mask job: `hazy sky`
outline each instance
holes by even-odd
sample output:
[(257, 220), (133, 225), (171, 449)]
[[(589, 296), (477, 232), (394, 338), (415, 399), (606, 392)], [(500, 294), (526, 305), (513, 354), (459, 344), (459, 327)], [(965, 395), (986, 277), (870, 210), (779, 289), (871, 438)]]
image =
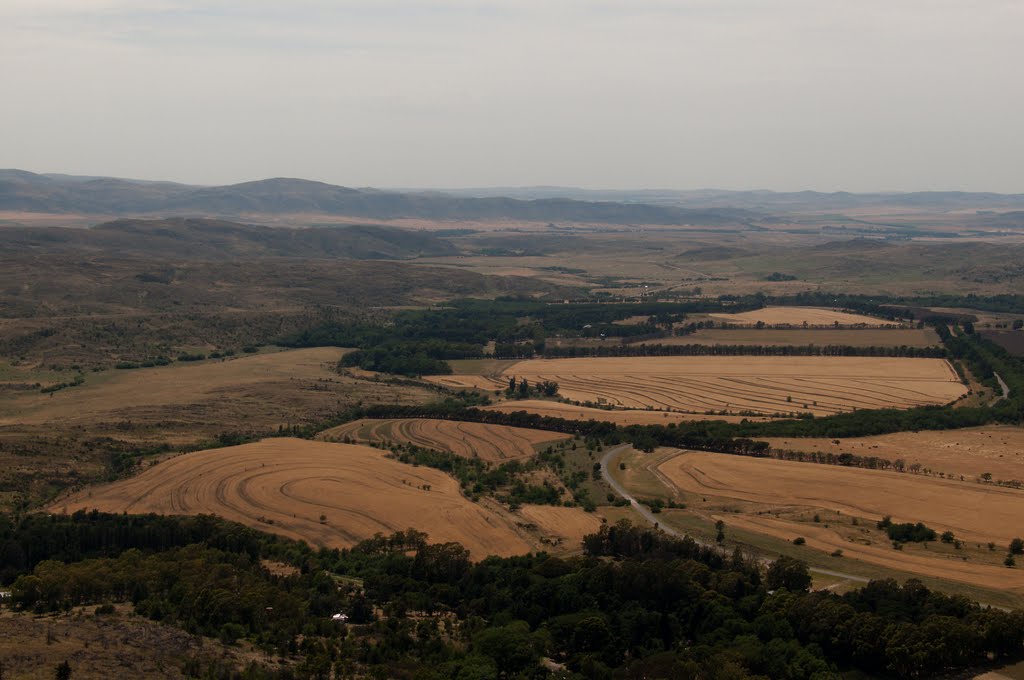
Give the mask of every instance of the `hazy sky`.
[(471, 186), (548, 184), (628, 188), (732, 188), (881, 190), (954, 189), (1024, 192), (1024, 0), (423, 0), (0, 0), (0, 167), (223, 184), (272, 176), (296, 176), (355, 186)]

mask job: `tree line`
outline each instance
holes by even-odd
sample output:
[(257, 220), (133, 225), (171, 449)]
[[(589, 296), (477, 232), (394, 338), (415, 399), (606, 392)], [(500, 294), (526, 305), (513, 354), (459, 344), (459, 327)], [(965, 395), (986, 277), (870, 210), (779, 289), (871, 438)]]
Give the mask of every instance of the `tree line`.
[[(474, 561), (459, 544), (430, 545), (427, 535), (412, 530), (374, 537), (349, 549), (319, 549), (215, 519), (77, 513), (70, 516), (30, 516), (5, 523), (0, 531), (6, 549), (33, 550), (34, 560), (7, 572), (16, 606), (42, 612), (60, 610), (76, 604), (131, 602), (138, 614), (230, 642), (242, 638), (291, 660), (285, 667), (250, 669), (253, 678), (389, 677), (428, 680), (447, 678), (549, 678), (543, 658), (565, 666), (565, 677), (608, 679), (615, 677), (822, 678), (849, 672), (904, 678), (930, 677), (1020, 658), (1024, 652), (1024, 613), (982, 608), (963, 597), (940, 594), (915, 581), (876, 580), (851, 593), (811, 592), (807, 564), (785, 556), (764, 567), (738, 550), (730, 554), (626, 523), (607, 525), (584, 539), (582, 556), (561, 558), (542, 553)], [(295, 567), (290, 574), (272, 574), (260, 563), (267, 558)], [(72, 539), (66, 546), (46, 539), (48, 531)], [(349, 616), (346, 624), (329, 620), (339, 610)]]

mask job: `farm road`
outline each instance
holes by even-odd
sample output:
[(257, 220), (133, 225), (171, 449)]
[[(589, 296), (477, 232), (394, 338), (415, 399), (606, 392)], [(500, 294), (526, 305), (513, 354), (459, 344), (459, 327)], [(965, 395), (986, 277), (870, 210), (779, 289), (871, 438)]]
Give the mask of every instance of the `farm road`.
[(1008, 398), (1010, 394), (1010, 388), (1004, 381), (998, 373), (993, 373), (993, 374), (1001, 388), (1002, 395), (996, 399), (994, 403)]
[[(601, 473), (603, 478), (617, 494), (628, 500), (632, 509), (650, 523), (671, 536), (681, 539), (688, 535), (660, 522), (649, 509), (641, 504), (611, 475), (609, 465), (614, 457), (631, 447), (629, 444), (622, 444), (608, 450), (601, 459)], [(810, 572), (867, 584), (870, 579), (861, 576), (815, 567), (809, 567)], [(690, 536), (694, 541), (703, 546), (717, 548), (717, 546)], [(772, 560), (760, 560), (766, 564)]]

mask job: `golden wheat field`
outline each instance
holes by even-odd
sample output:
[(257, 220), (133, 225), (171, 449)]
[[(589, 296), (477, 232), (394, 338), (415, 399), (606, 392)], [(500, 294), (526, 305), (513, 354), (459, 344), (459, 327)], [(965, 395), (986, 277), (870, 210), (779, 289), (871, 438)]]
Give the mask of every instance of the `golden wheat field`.
[(118, 513), (215, 514), (246, 525), (323, 546), (346, 547), (377, 534), (413, 528), (427, 533), (432, 542), (458, 541), (475, 556), (524, 554), (540, 545), (539, 537), (516, 525), (528, 522), (491, 504), (474, 503), (462, 496), (456, 480), (440, 471), (422, 466), (409, 466), (385, 457), (384, 452), (370, 447), (284, 438), (278, 438), (239, 446), (188, 453), (162, 461), (133, 478), (81, 491), (54, 504), (50, 511), (58, 512), (91, 509)]
[(1004, 546), (1021, 533), (1020, 518), (1024, 516), (1024, 491), (909, 474), (699, 452), (681, 452), (656, 467), (662, 479), (691, 497), (728, 499), (740, 511), (717, 516), (729, 525), (790, 540), (802, 535), (811, 547), (843, 551), (846, 556), (893, 568), (1000, 588), (1024, 589), (1024, 572), (962, 560), (893, 550), (888, 541), (868, 542), (852, 541), (826, 525), (810, 525), (762, 513), (761, 510), (799, 509), (836, 511), (847, 517), (865, 518), (870, 522), (890, 514), (895, 522), (922, 522), (939, 532), (948, 530), (965, 540)]
[(1024, 428), (1006, 425), (991, 425), (981, 427), (952, 430), (905, 432), (858, 438), (835, 439), (819, 438), (774, 438), (768, 440), (774, 448), (798, 451), (839, 453), (848, 452), (863, 456), (876, 456), (892, 460), (903, 459), (906, 465), (917, 464), (933, 473), (975, 480), (985, 473), (990, 473), (994, 480), (1024, 480)]
[[(541, 400), (512, 400), (481, 407), (485, 410), (492, 410), (506, 413), (525, 412), (546, 417), (585, 421), (592, 420), (610, 422), (620, 425), (642, 425), (675, 423), (687, 421), (708, 420), (708, 416), (693, 414), (652, 410), (624, 409), (605, 409), (579, 406), (560, 402)], [(736, 422), (743, 420), (743, 416), (726, 416), (714, 416), (714, 420), (723, 420), (729, 422)], [(768, 420), (764, 418), (752, 417), (747, 420)]]
[[(695, 413), (719, 412), (767, 414), (803, 412), (825, 415), (861, 409), (899, 408), (951, 402), (967, 391), (945, 360), (866, 357), (759, 357), (679, 356), (671, 357), (540, 359), (522, 361), (506, 369), (505, 374), (533, 382), (552, 380), (559, 383), (561, 395), (573, 401), (637, 409), (671, 410)], [(481, 380), (481, 376), (437, 376), (439, 383), (457, 379), (468, 385)]]
[(757, 310), (735, 313), (715, 313), (708, 315), (713, 319), (736, 325), (754, 325), (761, 321), (768, 325), (801, 325), (806, 324), (810, 326), (855, 326), (859, 325), (874, 326), (887, 326), (896, 324), (883, 319), (826, 308), (783, 306), (785, 307), (767, 307)]
[(389, 443), (411, 444), (433, 449), (447, 451), (463, 457), (476, 457), (493, 463), (533, 456), (539, 447), (567, 439), (569, 435), (540, 430), (497, 425), (430, 419), (385, 419), (381, 420), (363, 419), (324, 431), (317, 438), (326, 441), (351, 441), (361, 443)]

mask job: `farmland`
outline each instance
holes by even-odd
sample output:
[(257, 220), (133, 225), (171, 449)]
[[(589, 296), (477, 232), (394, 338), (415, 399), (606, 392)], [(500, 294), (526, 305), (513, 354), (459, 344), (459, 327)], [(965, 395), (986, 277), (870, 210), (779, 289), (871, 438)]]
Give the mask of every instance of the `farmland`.
[[(708, 419), (702, 415), (663, 411), (628, 409), (604, 409), (580, 406), (561, 402), (540, 400), (517, 400), (501, 402), (482, 408), (507, 413), (523, 411), (541, 416), (585, 421), (592, 420), (610, 422), (620, 425), (642, 425), (674, 423)], [(715, 416), (715, 420), (740, 421), (742, 416)]]
[(801, 346), (805, 345), (867, 347), (928, 347), (938, 345), (939, 339), (932, 329), (892, 328), (842, 328), (834, 329), (812, 328), (761, 328), (711, 328), (699, 330), (692, 334), (644, 341), (637, 344), (678, 344), (776, 346)]
[[(830, 551), (839, 550), (847, 557), (887, 567), (1024, 594), (1024, 574), (1000, 566), (997, 554), (982, 550), (964, 553), (965, 557), (936, 550), (894, 551), (886, 537), (874, 533), (873, 521), (890, 514), (895, 522), (923, 522), (938, 531), (950, 531), (966, 541), (1004, 546), (1020, 533), (1019, 519), (1024, 510), (1024, 491), (903, 474), (697, 452), (681, 452), (658, 465), (657, 473), (683, 494), (684, 499), (704, 498), (708, 513), (732, 526), (789, 540), (804, 536), (809, 547)], [(809, 522), (806, 516), (815, 511), (830, 513), (826, 523)], [(860, 527), (850, 521), (860, 517)]]
[(1024, 356), (1024, 331), (983, 331), (983, 336), (996, 343), (1005, 349), (1011, 354), (1015, 356)]
[(568, 435), (523, 428), (432, 419), (401, 419), (369, 420), (363, 419), (321, 432), (317, 438), (326, 441), (350, 441), (358, 443), (387, 444), (408, 444), (450, 452), (468, 458), (477, 457), (490, 463), (532, 457), (539, 447), (566, 439)]
[[(639, 358), (596, 358), (522, 361), (505, 370), (507, 375), (526, 379), (532, 383), (547, 380), (558, 382), (561, 396), (576, 402), (603, 404), (638, 409), (673, 410), (696, 413), (719, 412), (766, 414), (805, 412), (822, 415), (869, 408), (904, 407), (951, 402), (966, 391), (951, 368), (944, 360), (860, 357), (643, 357)], [(432, 379), (442, 384), (485, 387), (502, 384), (502, 380), (473, 376), (439, 376)]]
[[(476, 557), (520, 554), (535, 549), (545, 536), (518, 525), (538, 524), (535, 518), (528, 520), (486, 503), (474, 503), (462, 496), (455, 479), (432, 468), (408, 466), (388, 458), (378, 449), (362, 446), (280, 438), (244, 445), (185, 454), (159, 462), (135, 477), (74, 494), (57, 502), (51, 510), (60, 512), (90, 509), (113, 512), (177, 514), (211, 513), (259, 529), (329, 547), (347, 547), (378, 533), (390, 533), (411, 527), (428, 533), (433, 542), (460, 542)], [(565, 526), (583, 528), (588, 522), (576, 521)]]
[(759, 322), (769, 325), (818, 326), (868, 326), (872, 327), (897, 325), (883, 319), (831, 309), (807, 307), (767, 307), (759, 310), (731, 314), (727, 313), (709, 314), (711, 318), (725, 323), (739, 325), (755, 325)]
[(1024, 480), (1024, 429), (1012, 426), (992, 425), (983, 427), (952, 430), (895, 433), (877, 436), (836, 440), (819, 438), (780, 438), (768, 439), (773, 448), (812, 452), (851, 453), (862, 456), (876, 456), (893, 461), (901, 458), (909, 466), (917, 464), (930, 473), (975, 480), (985, 473), (991, 473), (993, 480)]
[(232, 422), (237, 430), (271, 429), (281, 424), (310, 422), (359, 399), (375, 400), (386, 395), (389, 400), (422, 401), (430, 396), (426, 390), (405, 386), (400, 389), (339, 375), (332, 369), (345, 350), (330, 347), (284, 351), (134, 370), (114, 370), (86, 374), (83, 385), (49, 394), (25, 390), (0, 392), (0, 426), (82, 427), (93, 433), (116, 433), (118, 437), (171, 439), (175, 441), (195, 441), (198, 436), (224, 431)]

